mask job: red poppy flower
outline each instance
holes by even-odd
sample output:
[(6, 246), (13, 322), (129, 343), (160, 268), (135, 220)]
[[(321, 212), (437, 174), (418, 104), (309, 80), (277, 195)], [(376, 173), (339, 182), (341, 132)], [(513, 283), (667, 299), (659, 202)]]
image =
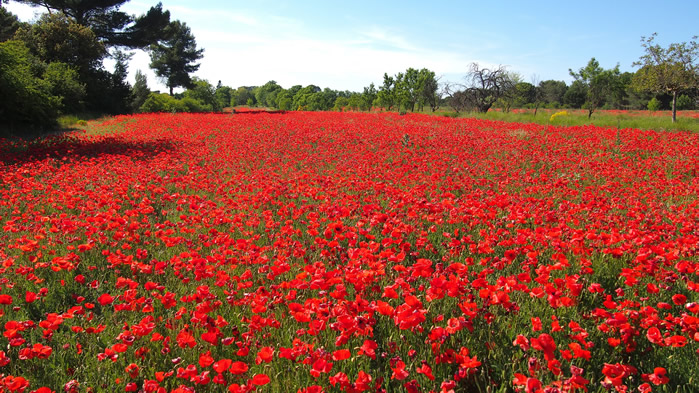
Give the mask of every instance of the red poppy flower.
[(204, 368), (211, 366), (214, 362), (214, 360), (212, 356), (211, 355), (210, 351), (205, 352), (199, 355), (199, 360), (198, 362), (201, 367)]
[(359, 354), (361, 355), (365, 355), (372, 358), (372, 359), (376, 359), (376, 354), (375, 352), (378, 347), (377, 343), (375, 341), (371, 340), (365, 340), (363, 344), (360, 348)]
[(176, 340), (179, 347), (184, 348), (192, 348), (196, 345), (196, 341), (191, 333), (187, 329), (183, 329), (178, 333), (177, 338)]
[(655, 367), (653, 374), (650, 374), (648, 378), (653, 384), (658, 385), (667, 384), (669, 381), (669, 377), (667, 377), (667, 373), (666, 369), (661, 367), (657, 367), (656, 369)]
[(274, 353), (274, 349), (270, 347), (262, 347), (258, 352), (255, 362), (258, 365), (264, 362), (264, 363), (268, 363), (272, 361)]
[(341, 349), (333, 352), (333, 357), (332, 355), (333, 360), (338, 361), (348, 359), (351, 357), (351, 353), (349, 350), (345, 349)]
[(405, 370), (406, 366), (404, 362), (400, 360), (396, 362), (395, 366), (390, 366), (393, 371), (391, 378), (392, 379), (403, 380), (409, 376), (409, 372)]
[(428, 364), (423, 362), (421, 366), (416, 369), (417, 373), (425, 375), (425, 376), (431, 380), (432, 380), (436, 379), (432, 373), (432, 369)]
[(114, 299), (110, 294), (106, 293), (105, 293), (98, 297), (98, 302), (103, 306), (110, 304), (114, 301)]
[(538, 338), (531, 338), (531, 344), (532, 348), (544, 352), (544, 355), (547, 360), (550, 360), (554, 358), (554, 352), (556, 348), (556, 344), (552, 337), (545, 333), (541, 333)]
[(259, 386), (262, 386), (267, 384), (270, 382), (270, 378), (265, 374), (257, 374), (251, 379), (252, 384)]
[[(234, 374), (243, 374), (243, 373), (247, 372), (248, 368), (247, 364), (241, 361), (234, 361), (230, 366), (230, 372)], [(221, 372), (223, 371), (218, 371)]]

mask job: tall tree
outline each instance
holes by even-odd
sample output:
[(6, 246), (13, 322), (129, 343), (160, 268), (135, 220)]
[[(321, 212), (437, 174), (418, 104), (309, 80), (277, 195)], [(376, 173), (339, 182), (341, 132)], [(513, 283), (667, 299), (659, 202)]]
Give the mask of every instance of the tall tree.
[(161, 3), (151, 7), (147, 13), (138, 17), (133, 16), (119, 10), (121, 6), (130, 0), (13, 0), (17, 2), (46, 9), (49, 14), (62, 13), (76, 23), (90, 28), (105, 46), (118, 46), (143, 49), (165, 37), (166, 29), (170, 21), (170, 15), (168, 11), (163, 11)]
[(439, 106), (440, 99), (439, 90), (439, 78), (437, 78), (434, 72), (426, 68), (424, 68), (419, 71), (419, 79), (420, 97), (419, 102), (421, 111), (423, 105), (427, 103), (433, 113)]
[(495, 102), (509, 92), (514, 87), (515, 82), (512, 78), (512, 74), (507, 71), (506, 67), (501, 65), (496, 68), (481, 68), (478, 63), (473, 62), (469, 67), (469, 71), (465, 78), (466, 83), (464, 85), (454, 84), (447, 84), (445, 87), (445, 92), (449, 97), (450, 104), (454, 110), (458, 112), (463, 109), (467, 108), (471, 108), (483, 113), (487, 112)]
[(525, 94), (524, 89), (527, 89), (524, 87), (520, 87), (519, 91), (518, 89), (521, 83), (527, 83), (522, 81), (521, 75), (515, 72), (508, 72), (507, 75), (511, 81), (511, 85), (509, 89), (503, 91), (503, 93), (496, 103), (496, 104), (500, 104), (504, 112), (508, 113), (512, 107), (518, 107), (522, 101), (527, 100), (519, 95)]
[(36, 61), (22, 41), (15, 40), (0, 43), (0, 97), (0, 117), (2, 123), (17, 124), (31, 124), (46, 125), (52, 123), (57, 116), (60, 103), (60, 97), (53, 96), (50, 91), (52, 87), (37, 75), (34, 69)]
[(189, 89), (184, 92), (184, 97), (192, 99), (201, 103), (202, 107), (205, 111), (221, 111), (222, 108), (219, 103), (216, 97), (216, 88), (206, 80), (195, 77), (192, 79), (192, 83)]
[(291, 110), (293, 102), (293, 97), (289, 91), (290, 90), (281, 90), (276, 96), (276, 108), (283, 111)]
[(83, 99), (86, 93), (86, 86), (79, 82), (79, 73), (73, 68), (64, 63), (54, 62), (46, 65), (42, 78), (50, 87), (50, 94), (59, 98), (57, 108), (62, 113), (78, 113), (84, 109), (84, 104)]
[(640, 91), (648, 91), (656, 93), (667, 93), (672, 95), (672, 121), (676, 122), (677, 96), (681, 91), (694, 88), (699, 88), (699, 66), (696, 62), (699, 58), (699, 44), (695, 35), (691, 42), (672, 43), (666, 49), (655, 43), (656, 33), (647, 38), (642, 36), (641, 42), (645, 52), (634, 65), (642, 67), (634, 75), (632, 83), (635, 88)]
[(537, 100), (537, 88), (533, 84), (526, 82), (518, 82), (514, 87), (511, 94), (509, 94), (506, 101), (510, 102), (510, 108), (520, 108), (527, 107), (531, 104), (536, 104)]
[(138, 112), (143, 104), (146, 100), (150, 94), (150, 90), (147, 84), (147, 77), (140, 70), (136, 70), (135, 81), (132, 90), (131, 99), (131, 108), (133, 112)]
[[(59, 12), (45, 13), (34, 24), (25, 26), (17, 30), (15, 37), (23, 41), (33, 55), (45, 63), (61, 62), (68, 65), (77, 72), (79, 82), (85, 86), (84, 109), (91, 111), (103, 113), (122, 113), (126, 112), (130, 88), (125, 81), (128, 56), (124, 57), (124, 53), (117, 50), (113, 51), (112, 56), (116, 61), (115, 73), (110, 73), (103, 68), (102, 60), (108, 55), (105, 47), (91, 29), (77, 23), (72, 19)], [(69, 102), (67, 97), (64, 101), (65, 109), (76, 108), (77, 103)]]
[(254, 103), (255, 97), (252, 92), (252, 88), (241, 86), (231, 93), (231, 99), (230, 106), (237, 106), (246, 105), (250, 98)]
[(232, 97), (233, 89), (228, 86), (223, 85), (219, 79), (215, 92), (216, 99), (218, 103), (218, 107), (222, 110), (222, 109), (230, 106)]
[(561, 81), (549, 80), (545, 80), (538, 84), (542, 101), (548, 106), (560, 107), (564, 101), (563, 99), (568, 87), (565, 82)]
[(362, 95), (362, 98), (365, 103), (365, 107), (368, 111), (369, 110), (371, 109), (374, 102), (377, 98), (378, 93), (373, 82), (368, 87), (364, 87)]
[(574, 80), (570, 87), (566, 89), (560, 103), (564, 105), (565, 107), (578, 109), (583, 107), (585, 104), (587, 96), (587, 87), (580, 81)]
[(190, 74), (198, 70), (200, 65), (195, 62), (203, 57), (203, 49), (197, 49), (196, 41), (189, 27), (184, 23), (176, 20), (168, 25), (166, 34), (168, 38), (166, 40), (150, 46), (151, 58), (151, 67), (159, 77), (163, 78), (167, 87), (169, 88), (171, 97), (175, 87), (188, 87), (192, 86), (192, 80)]
[(128, 63), (134, 54), (120, 50), (116, 50), (112, 56), (115, 60), (114, 72), (111, 75), (111, 79), (110, 88), (108, 93), (111, 98), (110, 105), (112, 113), (126, 113), (130, 111), (131, 87), (127, 81), (128, 71)]
[(16, 33), (16, 38), (22, 40), (34, 55), (46, 62), (62, 62), (76, 68), (82, 77), (86, 76), (89, 72), (101, 68), (103, 58), (107, 55), (105, 47), (98, 39), (91, 29), (72, 20), (61, 13), (43, 14), (34, 24), (21, 27)]
[(11, 39), (22, 24), (17, 17), (9, 11), (4, 8), (4, 7), (0, 6), (0, 43)]
[(585, 67), (576, 72), (569, 68), (570, 75), (585, 86), (587, 90), (586, 100), (584, 106), (588, 111), (588, 120), (594, 111), (602, 105), (607, 96), (617, 89), (619, 81), (620, 73), (618, 63), (615, 68), (606, 70), (601, 67), (596, 59), (592, 58)]
[(531, 83), (534, 88), (533, 93), (534, 115), (535, 116), (537, 115), (538, 109), (542, 101), (543, 97), (543, 93), (540, 87), (540, 80), (538, 75), (534, 74), (531, 77)]
[(380, 106), (388, 110), (392, 109), (396, 102), (396, 82), (394, 78), (390, 76), (385, 72), (383, 78), (383, 83), (378, 92), (377, 95), (378, 102)]
[(420, 74), (418, 70), (413, 68), (408, 68), (405, 73), (399, 74), (396, 78), (397, 91), (399, 99), (399, 101), (405, 109), (410, 109), (413, 113), (415, 110), (415, 106), (418, 102), (421, 93), (420, 86)]
[(256, 103), (261, 106), (266, 107), (276, 107), (276, 98), (277, 94), (283, 90), (281, 86), (276, 83), (276, 81), (272, 80), (263, 85), (258, 87), (254, 89), (254, 95)]
[(319, 86), (309, 85), (297, 91), (292, 98), (292, 109), (297, 110), (307, 110), (314, 111), (323, 109), (323, 94)]

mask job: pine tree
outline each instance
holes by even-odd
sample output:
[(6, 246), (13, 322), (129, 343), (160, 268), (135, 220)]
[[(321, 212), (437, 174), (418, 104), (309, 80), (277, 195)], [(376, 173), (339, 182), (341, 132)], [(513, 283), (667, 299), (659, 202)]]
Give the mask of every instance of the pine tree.
[(147, 84), (147, 77), (138, 69), (135, 76), (135, 81), (134, 85), (132, 89), (132, 96), (131, 107), (133, 112), (139, 112), (139, 110), (150, 94), (150, 90)]
[(203, 49), (197, 49), (196, 41), (189, 28), (185, 23), (178, 21), (173, 21), (168, 27), (166, 32), (168, 39), (156, 44), (150, 45), (151, 59), (151, 68), (155, 70), (156, 75), (163, 79), (170, 92), (172, 96), (174, 87), (188, 87), (192, 86), (192, 80), (190, 74), (198, 70), (200, 64), (195, 62), (203, 57)]
[(161, 2), (150, 8), (147, 13), (139, 17), (134, 17), (118, 9), (130, 0), (14, 0), (17, 2), (45, 9), (50, 13), (61, 13), (76, 23), (90, 28), (106, 47), (119, 46), (130, 48), (145, 48), (163, 38), (163, 33), (170, 21), (169, 11), (163, 11)]
[(11, 12), (0, 6), (0, 42), (3, 42), (12, 39), (13, 35), (21, 25), (16, 15), (12, 14)]

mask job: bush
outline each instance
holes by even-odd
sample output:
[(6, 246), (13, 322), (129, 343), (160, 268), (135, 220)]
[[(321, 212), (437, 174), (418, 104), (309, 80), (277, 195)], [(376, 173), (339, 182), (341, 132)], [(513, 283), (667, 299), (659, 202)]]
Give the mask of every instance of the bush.
[(694, 100), (687, 95), (683, 94), (677, 98), (676, 105), (676, 109), (679, 110), (691, 110), (695, 108), (695, 104)]
[(61, 98), (59, 109), (64, 113), (76, 113), (84, 110), (82, 100), (85, 96), (86, 92), (86, 88), (84, 84), (80, 83), (78, 79), (79, 77), (78, 72), (73, 68), (64, 63), (55, 62), (49, 64), (44, 72), (43, 77), (50, 87), (51, 94)]
[(659, 100), (658, 99), (654, 97), (649, 101), (647, 105), (647, 109), (652, 112), (654, 112), (660, 109), (661, 104)]
[(210, 112), (214, 111), (212, 104), (204, 103), (191, 97), (184, 97), (183, 99), (179, 100), (181, 104), (185, 108), (184, 112)]
[(30, 124), (43, 126), (55, 123), (61, 99), (51, 94), (51, 84), (35, 75), (32, 71), (33, 66), (36, 62), (29, 53), (29, 49), (21, 42), (13, 40), (0, 43), (0, 98), (0, 118), (10, 124)]
[(167, 112), (171, 112), (167, 110), (169, 100), (173, 98), (166, 94), (151, 93), (140, 108), (139, 111), (144, 113)]
[(203, 103), (190, 97), (185, 97), (181, 100), (164, 93), (151, 93), (141, 107), (140, 112), (148, 113), (163, 112), (177, 113), (178, 112), (210, 112), (214, 110), (211, 105)]
[(191, 88), (187, 89), (184, 93), (184, 100), (189, 100), (184, 104), (189, 108), (187, 112), (202, 112), (221, 111), (221, 107), (215, 95), (215, 88), (207, 81), (195, 77)]
[(550, 118), (549, 120), (552, 124), (558, 118), (564, 118), (568, 116), (569, 115), (567, 111), (563, 110), (565, 111), (561, 111), (554, 113)]

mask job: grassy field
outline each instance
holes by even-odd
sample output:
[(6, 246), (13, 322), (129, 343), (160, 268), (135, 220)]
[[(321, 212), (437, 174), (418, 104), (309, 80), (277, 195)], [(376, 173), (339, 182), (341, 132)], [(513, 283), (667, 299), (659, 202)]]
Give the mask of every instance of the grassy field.
[[(655, 112), (643, 111), (601, 110), (594, 112), (591, 118), (588, 118), (587, 111), (582, 110), (558, 109), (539, 109), (536, 115), (530, 110), (515, 109), (505, 113), (500, 110), (491, 110), (487, 113), (465, 112), (457, 114), (448, 108), (436, 112), (436, 114), (447, 116), (496, 120), (511, 122), (532, 123), (544, 125), (569, 126), (576, 126), (593, 125), (599, 127), (616, 127), (624, 129), (663, 130), (686, 130), (699, 132), (699, 111), (678, 111), (677, 122), (672, 123), (670, 111), (659, 111)], [(566, 115), (560, 115), (551, 121), (551, 115), (565, 110)]]
[(699, 336), (699, 182), (699, 134), (688, 132), (553, 126), (415, 114), (310, 112), (262, 113), (234, 114), (162, 114), (127, 116), (87, 123), (83, 129), (33, 140), (0, 140), (0, 382), (0, 391), (32, 393), (105, 391), (150, 392), (430, 392), (640, 392), (687, 393), (697, 391)]

